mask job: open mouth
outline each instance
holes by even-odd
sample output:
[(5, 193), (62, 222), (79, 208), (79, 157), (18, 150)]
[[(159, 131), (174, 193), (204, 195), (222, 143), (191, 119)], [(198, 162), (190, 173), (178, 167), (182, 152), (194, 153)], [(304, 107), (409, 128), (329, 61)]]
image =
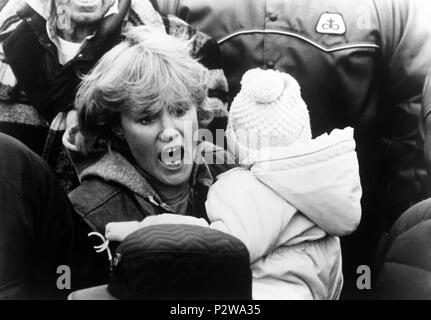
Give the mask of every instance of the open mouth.
[(76, 1), (81, 11), (86, 12), (91, 12), (98, 8), (99, 1), (97, 0), (80, 0)]
[(183, 146), (172, 146), (163, 148), (159, 155), (159, 160), (162, 164), (166, 168), (175, 170), (180, 168), (183, 165), (184, 161), (184, 150)]

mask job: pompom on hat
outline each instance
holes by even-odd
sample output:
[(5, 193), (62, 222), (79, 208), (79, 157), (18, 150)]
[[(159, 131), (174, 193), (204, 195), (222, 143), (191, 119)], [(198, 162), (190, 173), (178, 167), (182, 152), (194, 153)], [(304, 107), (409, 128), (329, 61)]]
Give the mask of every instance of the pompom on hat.
[(296, 142), (304, 142), (312, 139), (308, 109), (301, 96), (299, 84), (291, 75), (273, 70), (264, 70), (256, 68), (246, 72), (241, 81), (241, 90), (235, 98), (231, 106), (226, 134), (229, 151), (235, 154), (240, 163), (244, 163), (249, 156), (273, 147), (285, 147)]

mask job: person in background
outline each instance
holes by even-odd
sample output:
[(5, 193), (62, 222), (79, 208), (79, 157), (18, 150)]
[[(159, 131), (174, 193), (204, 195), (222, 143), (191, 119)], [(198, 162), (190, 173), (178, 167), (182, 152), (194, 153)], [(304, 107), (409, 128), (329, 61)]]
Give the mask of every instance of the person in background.
[(161, 12), (174, 14), (212, 36), (219, 43), (222, 59), (222, 67), (226, 74), (229, 85), (229, 102), (239, 92), (241, 75), (247, 70), (256, 67), (279, 70), (291, 74), (299, 83), (302, 89), (303, 97), (309, 108), (313, 137), (333, 129), (349, 126), (354, 127), (363, 191), (362, 206), (363, 214), (360, 226), (354, 234), (343, 241), (344, 267), (346, 278), (346, 298), (356, 298), (367, 294), (367, 290), (360, 291), (356, 288), (357, 268), (363, 264), (373, 268), (375, 255), (380, 237), (407, 208), (429, 196), (423, 150), (423, 141), (418, 128), (421, 100), (421, 93), (426, 74), (431, 67), (431, 6), (427, 0), (356, 0), (347, 2), (340, 0), (313, 0), (304, 2), (300, 0), (259, 0), (255, 1), (241, 0), (154, 0)]
[[(227, 82), (219, 66), (219, 51), (216, 43), (203, 33), (193, 29), (183, 21), (171, 15), (160, 15), (147, 0), (100, 0), (90, 3), (73, 0), (28, 0), (26, 1), (11, 1), (2, 9), (2, 33), (5, 38), (3, 42), (4, 58), (2, 64), (0, 84), (2, 94), (0, 110), (0, 130), (18, 138), (43, 157), (54, 169), (65, 191), (69, 192), (78, 185), (78, 180), (66, 152), (61, 144), (61, 138), (67, 126), (72, 125), (76, 119), (75, 113), (71, 112), (77, 89), (83, 75), (87, 74), (104, 53), (121, 41), (122, 34), (131, 26), (144, 25), (151, 26), (166, 33), (192, 41), (191, 54), (210, 70), (209, 84), (209, 104), (220, 111), (215, 117), (223, 118), (226, 110)], [(214, 119), (208, 119), (208, 125)]]

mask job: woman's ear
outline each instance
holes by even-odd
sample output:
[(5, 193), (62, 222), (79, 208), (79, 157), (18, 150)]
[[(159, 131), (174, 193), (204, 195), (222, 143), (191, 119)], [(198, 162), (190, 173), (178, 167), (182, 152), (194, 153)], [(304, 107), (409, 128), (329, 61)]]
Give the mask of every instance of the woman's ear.
[(124, 132), (121, 126), (117, 126), (112, 129), (112, 130), (115, 136), (120, 139), (124, 139)]
[(215, 115), (213, 111), (209, 111), (205, 110), (204, 112), (203, 110), (198, 113), (198, 117), (199, 125), (201, 128), (207, 128), (215, 118)]

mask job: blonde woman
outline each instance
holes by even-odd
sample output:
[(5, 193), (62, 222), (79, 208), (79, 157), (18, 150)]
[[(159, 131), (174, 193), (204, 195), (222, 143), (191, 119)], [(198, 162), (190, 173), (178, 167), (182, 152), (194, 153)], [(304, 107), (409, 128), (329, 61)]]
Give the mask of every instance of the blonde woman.
[[(57, 267), (67, 265), (72, 273), (71, 290), (106, 283), (109, 272), (108, 254), (96, 253), (92, 246), (96, 244), (87, 236), (92, 230), (103, 234), (106, 223), (143, 219), (145, 216), (168, 212), (199, 217), (206, 217), (204, 205), (208, 189), (218, 174), (232, 167), (224, 151), (206, 143), (200, 143), (197, 138), (197, 130), (216, 110), (207, 97), (209, 71), (188, 54), (193, 41), (184, 41), (147, 27), (135, 27), (125, 34), (125, 40), (106, 53), (91, 72), (84, 78), (77, 95), (76, 104), (79, 126), (70, 128), (65, 134), (63, 140), (76, 165), (81, 183), (70, 195), (75, 210), (56, 182), (54, 175), (43, 161), (17, 141), (0, 134), (0, 149), (5, 156), (0, 159), (0, 285), (0, 298), (56, 298), (69, 294), (67, 290), (59, 291), (56, 285)], [(206, 151), (204, 158), (201, 151)]]

